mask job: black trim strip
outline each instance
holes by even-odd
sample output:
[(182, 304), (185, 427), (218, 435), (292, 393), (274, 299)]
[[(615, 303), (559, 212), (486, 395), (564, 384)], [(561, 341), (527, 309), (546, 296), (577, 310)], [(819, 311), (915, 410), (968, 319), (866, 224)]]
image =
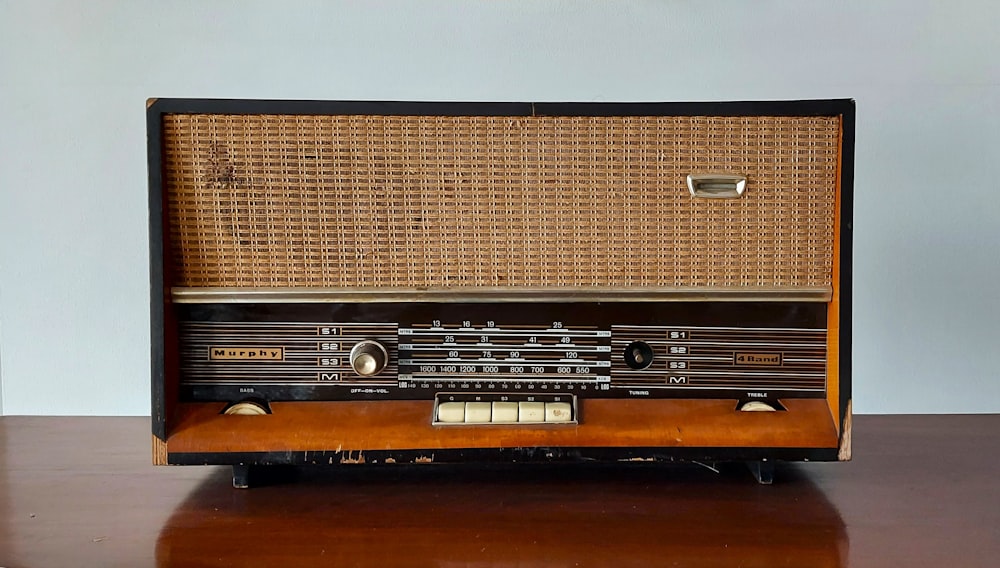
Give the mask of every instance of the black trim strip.
[(679, 102), (587, 103), (572, 102), (560, 103), (534, 103), (535, 114), (541, 116), (705, 116), (835, 116), (843, 114), (854, 102), (848, 99), (831, 99), (827, 100), (758, 101), (704, 102)]
[(846, 99), (772, 101), (595, 103), (591, 102), (450, 102), (428, 101), (327, 101), (305, 100), (264, 100), (167, 98), (156, 100), (150, 107), (150, 113), (169, 114), (279, 114), (302, 115), (382, 115), (417, 116), (693, 116), (836, 116), (853, 112), (853, 100)]
[(387, 115), (410, 116), (530, 116), (532, 112), (532, 103), (500, 102), (437, 102), (383, 101), (328, 101), (306, 100), (251, 100), (229, 99), (158, 99), (149, 110), (162, 114), (276, 114), (299, 115)]
[(840, 217), (840, 325), (839, 345), (840, 353), (838, 380), (840, 397), (839, 403), (840, 411), (841, 442), (845, 433), (843, 429), (848, 405), (852, 398), (852, 313), (853, 291), (852, 285), (853, 263), (853, 218), (854, 196), (855, 134), (855, 107), (854, 100), (846, 101), (842, 114), (841, 182)]
[(493, 449), (475, 448), (457, 449), (333, 451), (239, 452), (168, 453), (167, 464), (178, 465), (335, 465), (380, 464), (391, 463), (400, 464), (423, 463), (496, 462), (542, 463), (551, 462), (600, 461), (672, 462), (677, 461), (750, 461), (765, 460), (788, 461), (837, 461), (837, 448), (687, 448), (665, 447), (525, 447)]
[(148, 204), (150, 283), (150, 305), (151, 385), (151, 411), (152, 433), (162, 440), (166, 440), (165, 381), (166, 364), (165, 353), (165, 301), (163, 223), (162, 180), (162, 164), (161, 115), (155, 102), (146, 108), (149, 198)]

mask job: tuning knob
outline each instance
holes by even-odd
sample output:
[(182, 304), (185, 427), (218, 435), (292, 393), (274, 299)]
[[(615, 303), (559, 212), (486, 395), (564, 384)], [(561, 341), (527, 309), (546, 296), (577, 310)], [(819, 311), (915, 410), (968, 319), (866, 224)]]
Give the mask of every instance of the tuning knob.
[(365, 376), (371, 376), (376, 375), (384, 369), (388, 361), (388, 354), (384, 346), (375, 341), (369, 340), (365, 340), (354, 345), (350, 352), (350, 363), (352, 368), (358, 375)]

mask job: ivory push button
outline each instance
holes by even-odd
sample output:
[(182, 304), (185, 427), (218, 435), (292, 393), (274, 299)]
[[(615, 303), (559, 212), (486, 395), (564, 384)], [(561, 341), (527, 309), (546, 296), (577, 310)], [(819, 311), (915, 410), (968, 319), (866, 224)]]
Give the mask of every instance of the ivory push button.
[(492, 402), (492, 422), (497, 423), (516, 423), (518, 420), (518, 402)]
[(545, 402), (545, 422), (568, 422), (573, 419), (573, 411), (568, 402)]
[(561, 427), (565, 425), (577, 423), (576, 397), (570, 394), (528, 393), (450, 393), (444, 392), (435, 394), (432, 423), (436, 426), (481, 427), (509, 425), (532, 425), (540, 427)]
[(568, 422), (572, 420), (572, 412), (571, 405), (566, 402), (552, 402), (548, 403), (545, 403), (545, 422)]
[(518, 422), (536, 422), (540, 423), (545, 421), (545, 403), (541, 402), (519, 402)]
[(437, 412), (437, 421), (444, 423), (461, 423), (465, 421), (466, 403), (462, 402), (443, 402), (438, 405)]
[(492, 409), (492, 404), (489, 402), (469, 402), (465, 404), (465, 423), (488, 423), (491, 421)]

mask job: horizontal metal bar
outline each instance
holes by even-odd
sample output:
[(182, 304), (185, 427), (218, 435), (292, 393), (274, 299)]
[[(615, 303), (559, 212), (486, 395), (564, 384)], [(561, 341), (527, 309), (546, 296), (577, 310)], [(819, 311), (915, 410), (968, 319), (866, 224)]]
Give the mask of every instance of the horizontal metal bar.
[(675, 288), (605, 288), (601, 287), (543, 288), (464, 288), (432, 289), (406, 288), (247, 288), (173, 287), (170, 292), (174, 303), (346, 303), (431, 302), (464, 303), (525, 302), (702, 302), (708, 301), (729, 302), (829, 302), (832, 297), (832, 289), (827, 287), (764, 289), (695, 287)]

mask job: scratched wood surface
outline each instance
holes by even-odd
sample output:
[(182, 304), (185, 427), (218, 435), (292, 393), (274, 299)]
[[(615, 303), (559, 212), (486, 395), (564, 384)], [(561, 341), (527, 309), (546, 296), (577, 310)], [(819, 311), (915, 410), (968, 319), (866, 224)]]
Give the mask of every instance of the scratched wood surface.
[(855, 419), (854, 461), (847, 463), (805, 463), (780, 466), (773, 487), (757, 486), (743, 468), (722, 467), (720, 474), (696, 465), (652, 465), (646, 464), (473, 467), (430, 465), (275, 470), (264, 486), (247, 491), (231, 489), (228, 467), (155, 467), (149, 464), (148, 418), (0, 418), (0, 564), (3, 568), (86, 566), (657, 566), (995, 566), (1000, 550), (1000, 415), (982, 416), (860, 416)]
[(817, 399), (788, 399), (783, 401), (789, 412), (737, 412), (735, 400), (588, 399), (581, 401), (581, 412), (587, 417), (580, 425), (540, 428), (505, 426), (442, 428), (432, 426), (433, 401), (380, 401), (369, 404), (346, 402), (271, 403), (273, 414), (261, 416), (229, 416), (220, 413), (225, 403), (191, 403), (181, 405), (167, 440), (167, 452), (225, 452), (346, 450), (470, 448), (497, 448), (523, 446), (645, 447), (718, 447), (722, 446), (836, 448), (839, 436), (826, 401)]

